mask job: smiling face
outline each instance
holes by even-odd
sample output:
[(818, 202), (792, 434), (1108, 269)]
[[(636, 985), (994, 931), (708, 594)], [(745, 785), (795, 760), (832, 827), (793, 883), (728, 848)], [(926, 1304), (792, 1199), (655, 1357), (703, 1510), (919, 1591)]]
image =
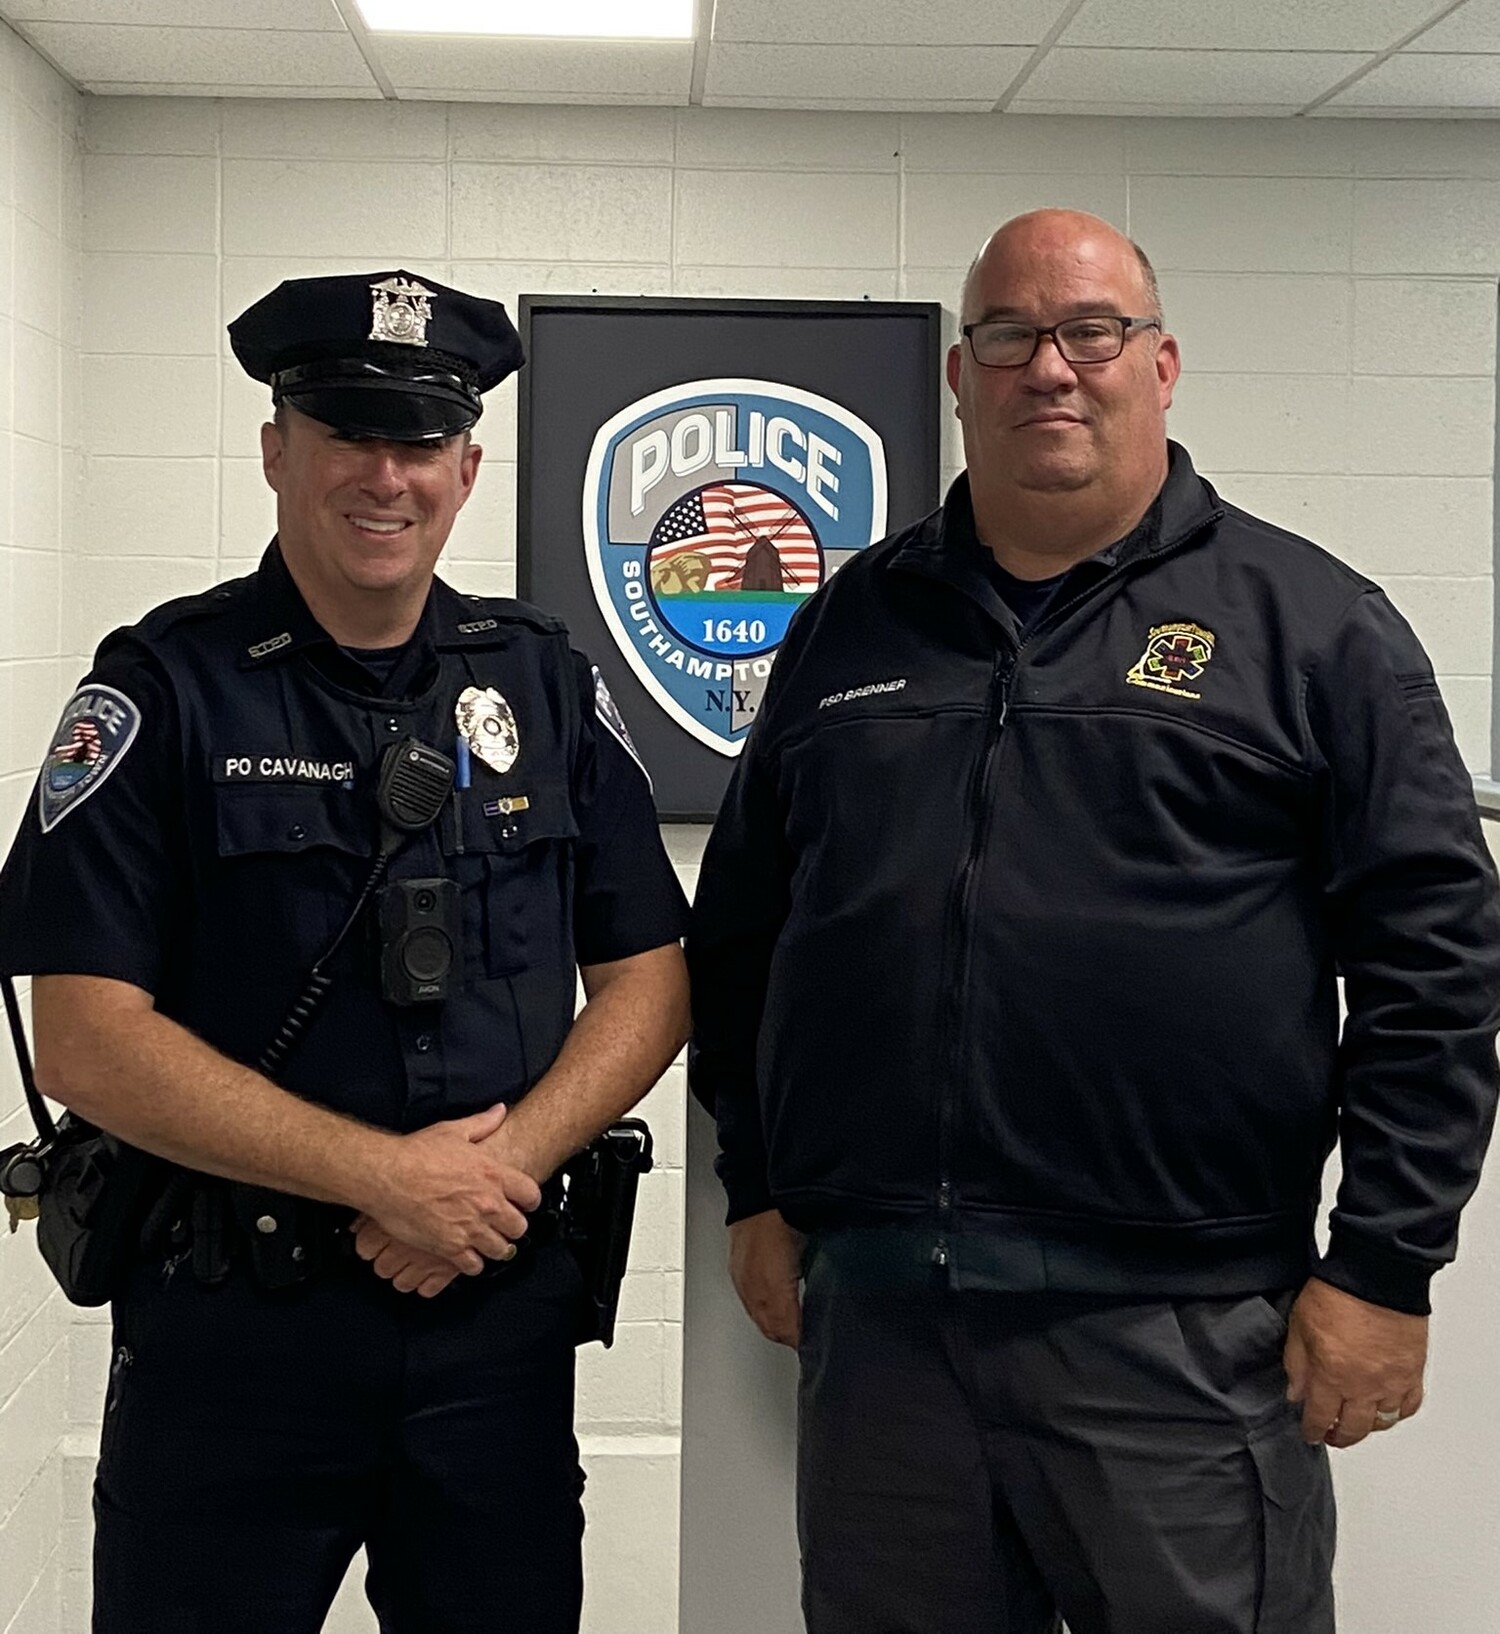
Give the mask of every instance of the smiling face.
[(277, 497), (278, 535), (285, 562), (316, 616), (336, 638), (345, 639), (340, 626), (370, 627), (372, 609), (389, 606), (398, 624), (419, 613), (439, 554), (474, 483), (482, 451), (464, 435), (426, 444), (378, 440), (346, 441), (328, 426), (286, 406), (278, 422), (262, 426), (263, 470)]
[[(1065, 494), (1087, 489), (1106, 503), (1117, 493), (1125, 511), (1137, 490), (1154, 495), (1166, 472), (1165, 414), (1180, 367), (1176, 341), (1149, 329), (1128, 336), (1122, 354), (1111, 362), (1077, 365), (1064, 361), (1050, 337), (1042, 339), (1029, 365), (989, 369), (978, 364), (962, 338), (948, 355), (948, 380), (955, 396), (974, 491), (998, 498), (1007, 491)], [(1051, 209), (1020, 217), (997, 230), (980, 254), (965, 285), (963, 323), (999, 318), (1040, 327), (1083, 315), (1154, 316), (1157, 310), (1142, 266), (1129, 240), (1095, 217)]]

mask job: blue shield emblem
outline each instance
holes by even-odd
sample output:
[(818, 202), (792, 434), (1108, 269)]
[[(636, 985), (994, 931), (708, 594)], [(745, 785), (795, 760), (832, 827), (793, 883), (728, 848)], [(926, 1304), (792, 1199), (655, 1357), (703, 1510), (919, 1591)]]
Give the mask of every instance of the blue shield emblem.
[(38, 816), (42, 833), (50, 831), (69, 812), (97, 791), (125, 756), (136, 737), (141, 721), (140, 709), (125, 694), (106, 684), (81, 687), (68, 701), (50, 741), (37, 786)]
[(602, 425), (593, 439), (583, 490), (583, 533), (593, 592), (612, 636), (650, 695), (679, 726), (722, 755), (736, 756), (755, 717), (775, 655), (793, 613), (850, 557), (885, 535), (888, 486), (882, 441), (858, 416), (831, 400), (774, 382), (744, 379), (692, 381), (639, 399)]

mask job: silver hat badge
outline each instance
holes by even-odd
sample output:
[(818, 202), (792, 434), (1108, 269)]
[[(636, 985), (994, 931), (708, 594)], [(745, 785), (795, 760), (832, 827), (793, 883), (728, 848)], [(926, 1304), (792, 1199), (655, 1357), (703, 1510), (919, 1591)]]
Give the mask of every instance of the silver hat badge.
[(472, 753), (498, 773), (508, 772), (518, 759), (520, 745), (517, 724), (511, 707), (500, 692), (493, 688), (480, 689), (470, 686), (460, 694), (455, 709), (455, 719), (458, 730)]
[(370, 286), (373, 298), (370, 340), (426, 346), (426, 325), (431, 317), (432, 292), (413, 280), (394, 277)]

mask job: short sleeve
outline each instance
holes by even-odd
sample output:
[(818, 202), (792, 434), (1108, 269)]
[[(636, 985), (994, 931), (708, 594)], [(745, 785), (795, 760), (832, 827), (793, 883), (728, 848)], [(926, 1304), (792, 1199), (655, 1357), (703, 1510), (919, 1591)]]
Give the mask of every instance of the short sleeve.
[(686, 931), (687, 905), (662, 841), (650, 781), (600, 671), (583, 654), (573, 654), (581, 705), (580, 741), (574, 780), (574, 801), (579, 830), (575, 883), (574, 930), (578, 961), (585, 966), (616, 961), (680, 940)]
[(8, 974), (81, 974), (115, 978), (156, 993), (185, 889), (179, 861), (186, 855), (177, 710), (168, 682), (148, 653), (130, 643), (109, 642), (68, 702), (42, 751), (42, 765), (0, 880), (0, 972)]

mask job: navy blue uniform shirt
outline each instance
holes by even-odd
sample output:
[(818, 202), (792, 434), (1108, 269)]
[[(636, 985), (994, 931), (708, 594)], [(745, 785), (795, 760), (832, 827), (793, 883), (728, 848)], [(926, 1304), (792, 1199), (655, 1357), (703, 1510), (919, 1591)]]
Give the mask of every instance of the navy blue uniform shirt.
[(103, 641), (89, 676), (66, 708), (0, 883), (0, 972), (110, 976), (152, 992), (158, 1008), (237, 1061), (255, 1063), (350, 911), (377, 852), (376, 774), (384, 749), (407, 733), (453, 755), (458, 697), (468, 689), (499, 696), (513, 723), (513, 762), (501, 770), (473, 755), (468, 788), (454, 789), (437, 822), (395, 853), (390, 878), (452, 877), (462, 889), (463, 987), (440, 1005), (393, 1006), (381, 997), (370, 912), (333, 961), (333, 992), (282, 1076), (302, 1096), (386, 1128), (408, 1130), (522, 1096), (552, 1064), (575, 1015), (576, 966), (616, 961), (679, 939), (687, 910), (661, 842), (649, 785), (601, 679), (555, 620), (517, 601), (462, 596), (436, 579), (415, 634), (384, 681), (336, 646), (311, 615), (273, 543), (255, 575), (162, 607)]

